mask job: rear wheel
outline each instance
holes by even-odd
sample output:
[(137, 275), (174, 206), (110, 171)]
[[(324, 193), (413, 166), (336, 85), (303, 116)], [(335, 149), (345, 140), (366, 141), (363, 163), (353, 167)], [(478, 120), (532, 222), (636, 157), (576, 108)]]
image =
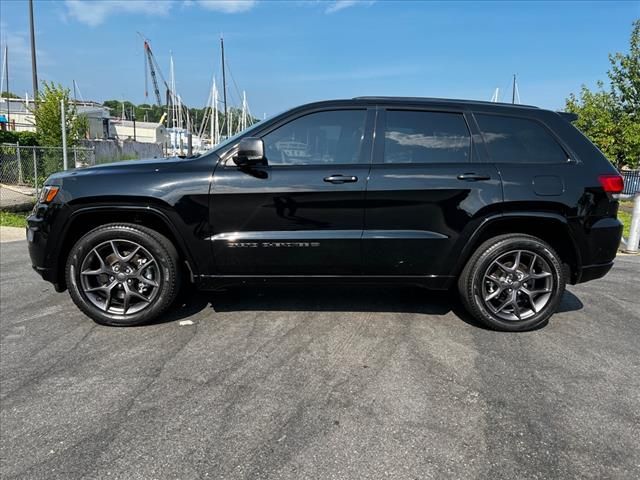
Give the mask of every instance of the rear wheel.
[(98, 323), (107, 325), (128, 326), (138, 325), (153, 320), (171, 305), (179, 289), (178, 255), (176, 249), (167, 238), (148, 228), (132, 224), (108, 224), (91, 231), (81, 238), (70, 251), (66, 267), (67, 284), (74, 303), (86, 314)]
[(458, 285), (463, 304), (472, 315), (490, 328), (507, 331), (521, 331), (533, 329), (547, 321), (557, 308), (565, 289), (565, 279), (561, 260), (551, 246), (536, 237), (522, 234), (511, 234), (496, 237), (483, 243), (470, 258), (460, 277)]

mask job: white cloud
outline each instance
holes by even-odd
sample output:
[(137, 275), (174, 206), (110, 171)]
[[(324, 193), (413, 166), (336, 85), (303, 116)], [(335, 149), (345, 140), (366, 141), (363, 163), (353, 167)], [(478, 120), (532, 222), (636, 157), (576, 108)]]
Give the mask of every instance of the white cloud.
[(127, 0), (105, 0), (99, 1), (77, 0), (67, 0), (65, 2), (69, 16), (77, 20), (90, 26), (96, 26), (102, 24), (110, 15), (121, 13), (132, 13), (145, 15), (160, 16), (168, 14), (174, 3), (173, 1), (161, 1), (139, 0), (135, 1)]
[(226, 13), (238, 13), (247, 11), (253, 8), (257, 4), (256, 0), (197, 0), (197, 4), (208, 10)]
[[(66, 0), (67, 16), (92, 27), (102, 24), (108, 17), (119, 14), (136, 14), (150, 16), (166, 16), (177, 3), (173, 0), (102, 0), (98, 1), (90, 0)], [(185, 0), (181, 5), (187, 7), (196, 5), (208, 10), (226, 13), (236, 13), (248, 11), (255, 6), (257, 0)]]
[(353, 6), (359, 5), (369, 5), (373, 2), (370, 1), (358, 0), (335, 0), (325, 9), (325, 13), (329, 14), (334, 13)]

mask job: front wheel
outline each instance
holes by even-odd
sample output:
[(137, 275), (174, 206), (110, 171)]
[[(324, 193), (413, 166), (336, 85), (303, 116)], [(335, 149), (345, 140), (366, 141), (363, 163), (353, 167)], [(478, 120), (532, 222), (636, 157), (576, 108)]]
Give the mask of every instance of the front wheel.
[(498, 236), (483, 243), (470, 258), (459, 279), (458, 286), (462, 301), (469, 313), (492, 329), (507, 331), (524, 331), (538, 327), (548, 320), (558, 307), (565, 289), (565, 277), (561, 260), (551, 246), (536, 237), (522, 234), (511, 234)]
[(139, 225), (124, 224), (108, 224), (97, 228), (84, 235), (71, 249), (66, 266), (66, 280), (72, 300), (87, 315), (100, 324), (119, 326), (131, 326), (146, 323), (156, 318), (171, 305), (179, 289), (178, 255), (176, 249), (168, 239), (155, 231)]

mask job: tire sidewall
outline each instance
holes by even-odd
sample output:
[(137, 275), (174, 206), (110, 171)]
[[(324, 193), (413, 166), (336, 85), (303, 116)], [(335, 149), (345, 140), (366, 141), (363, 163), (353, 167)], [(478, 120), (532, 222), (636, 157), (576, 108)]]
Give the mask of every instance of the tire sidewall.
[[(500, 240), (487, 249), (479, 258), (472, 269), (470, 277), (473, 306), (483, 318), (484, 322), (494, 328), (502, 330), (519, 331), (532, 329), (545, 323), (555, 312), (562, 298), (565, 287), (564, 269), (556, 253), (546, 244), (533, 238), (521, 238)], [(481, 283), (484, 277), (484, 273), (491, 263), (503, 254), (515, 250), (526, 250), (531, 251), (539, 255), (549, 264), (553, 278), (553, 285), (551, 297), (542, 310), (526, 320), (516, 321), (510, 321), (499, 318), (487, 309), (482, 299), (482, 287)]]
[[(171, 300), (176, 276), (176, 265), (172, 262), (169, 254), (160, 242), (147, 233), (132, 227), (120, 225), (97, 228), (83, 237), (72, 247), (67, 261), (66, 270), (67, 284), (72, 298), (81, 310), (100, 324), (127, 326), (138, 325), (149, 321), (164, 309)], [(160, 275), (159, 290), (151, 305), (134, 314), (128, 315), (115, 314), (106, 312), (92, 304), (81, 286), (80, 279), (81, 266), (87, 254), (98, 245), (106, 241), (119, 239), (133, 241), (147, 249), (155, 259), (159, 267)]]

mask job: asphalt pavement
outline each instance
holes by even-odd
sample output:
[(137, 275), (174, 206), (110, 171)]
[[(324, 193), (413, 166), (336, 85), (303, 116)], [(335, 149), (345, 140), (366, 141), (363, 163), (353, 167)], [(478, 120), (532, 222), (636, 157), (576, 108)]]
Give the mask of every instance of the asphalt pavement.
[(640, 257), (620, 256), (612, 272), (602, 280), (568, 288), (559, 311), (545, 327), (529, 333), (507, 334), (484, 330), (463, 314), (454, 296), (411, 288), (335, 287), (247, 288), (216, 294), (192, 294), (185, 305), (172, 310), (159, 324), (133, 328), (99, 327), (77, 310), (67, 294), (58, 294), (31, 270), (24, 241), (0, 244), (0, 478), (245, 479), (579, 479), (638, 478), (640, 471), (640, 287)]

